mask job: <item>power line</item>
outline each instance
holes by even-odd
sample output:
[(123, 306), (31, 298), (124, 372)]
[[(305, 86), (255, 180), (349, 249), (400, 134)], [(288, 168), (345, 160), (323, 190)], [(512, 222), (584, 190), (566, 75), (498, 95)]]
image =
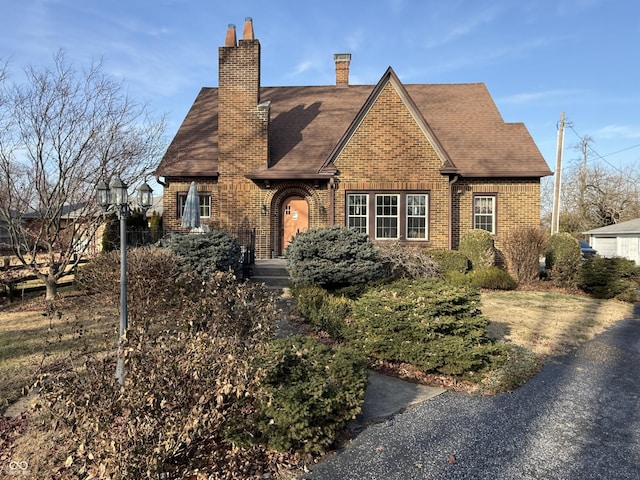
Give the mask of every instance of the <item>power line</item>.
[[(625, 173), (617, 167), (609, 162), (605, 157), (601, 155), (587, 142), (587, 146), (588, 150), (608, 165), (615, 170), (624, 175)], [(574, 129), (573, 124), (569, 124), (567, 125), (570, 129), (581, 141), (585, 138), (582, 136)], [(613, 153), (619, 153), (626, 150), (640, 146), (640, 144), (638, 145)], [(608, 154), (607, 156), (614, 155), (612, 154)]]

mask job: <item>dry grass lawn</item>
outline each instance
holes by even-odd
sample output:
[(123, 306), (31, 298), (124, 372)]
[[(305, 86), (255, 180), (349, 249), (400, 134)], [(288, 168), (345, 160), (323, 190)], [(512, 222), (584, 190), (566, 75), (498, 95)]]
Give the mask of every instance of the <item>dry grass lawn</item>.
[(0, 307), (0, 414), (21, 396), (23, 388), (32, 385), (40, 368), (51, 369), (58, 363), (69, 357), (71, 351), (78, 351), (84, 348), (91, 352), (113, 349), (115, 351), (118, 327), (118, 311), (115, 305), (108, 303), (103, 299), (70, 293), (63, 295), (50, 309), (44, 300), (33, 300)]
[(482, 311), (491, 321), (489, 329), (492, 337), (515, 343), (525, 347), (544, 357), (562, 353), (590, 339), (618, 321), (627, 318), (638, 317), (637, 308), (634, 316), (634, 305), (616, 300), (601, 300), (582, 295), (537, 291), (497, 291), (482, 293)]

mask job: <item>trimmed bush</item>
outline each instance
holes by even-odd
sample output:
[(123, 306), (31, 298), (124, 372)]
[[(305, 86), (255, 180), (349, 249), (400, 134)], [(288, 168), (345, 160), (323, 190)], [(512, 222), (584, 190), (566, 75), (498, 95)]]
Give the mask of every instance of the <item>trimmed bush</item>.
[(286, 250), (289, 271), (294, 283), (300, 283), (317, 284), (329, 290), (333, 290), (343, 287), (361, 284), (383, 277), (384, 270), (373, 244), (366, 234), (350, 229), (334, 226), (298, 233), (292, 240)]
[(423, 252), (428, 255), (435, 261), (441, 273), (446, 274), (453, 271), (465, 274), (470, 268), (470, 260), (461, 252), (456, 250), (440, 249), (428, 249)]
[(495, 249), (494, 240), (492, 234), (485, 230), (478, 229), (474, 229), (463, 234), (460, 240), (459, 251), (467, 257), (470, 261), (472, 269), (494, 266), (496, 253)]
[(551, 236), (548, 249), (545, 260), (545, 268), (550, 272), (549, 277), (555, 286), (567, 288), (574, 288), (577, 286), (579, 273), (581, 268), (582, 260), (581, 250), (578, 242), (570, 233), (562, 232)]
[(230, 234), (226, 232), (213, 230), (209, 232), (174, 236), (168, 241), (167, 246), (178, 258), (178, 262), (185, 271), (195, 272), (204, 277), (208, 277), (219, 271), (234, 271), (239, 266), (241, 247), (238, 241)]
[(546, 231), (538, 226), (521, 226), (506, 231), (501, 237), (502, 254), (506, 264), (507, 269), (510, 274), (517, 283), (529, 283), (539, 278), (540, 272), (540, 256), (547, 250), (548, 238)]
[(508, 272), (498, 267), (483, 267), (485, 268), (475, 269), (468, 273), (469, 281), (471, 285), (477, 288), (496, 290), (514, 290), (517, 286), (516, 281), (512, 278)]
[(434, 372), (472, 377), (474, 372), (483, 372), (499, 363), (503, 348), (491, 341), (487, 335), (488, 319), (482, 316), (480, 310), (480, 296), (476, 289), (464, 287), (455, 287), (437, 279), (401, 280), (368, 291), (352, 305), (352, 312), (345, 328), (345, 336), (373, 359), (409, 363), (426, 372)]
[(384, 266), (385, 270), (385, 276), (397, 279), (404, 278), (433, 278), (438, 277), (440, 273), (436, 262), (427, 254), (420, 249), (410, 245), (406, 245), (396, 242), (379, 242), (376, 246), (380, 259)]
[(270, 354), (265, 368), (269, 372), (263, 384), (263, 391), (257, 399), (258, 412), (254, 420), (260, 435), (259, 441), (264, 442), (268, 447), (281, 451), (295, 450), (313, 453), (322, 452), (334, 444), (350, 420), (354, 419), (361, 409), (367, 382), (364, 357), (353, 349), (341, 348), (332, 349), (309, 337), (295, 336), (275, 341), (270, 345)]
[(607, 299), (614, 298), (632, 303), (638, 301), (638, 294), (637, 292), (640, 287), (640, 267), (637, 267), (634, 261), (618, 257), (608, 258), (595, 256), (587, 260), (582, 267), (579, 277), (578, 286), (587, 293), (597, 298)]

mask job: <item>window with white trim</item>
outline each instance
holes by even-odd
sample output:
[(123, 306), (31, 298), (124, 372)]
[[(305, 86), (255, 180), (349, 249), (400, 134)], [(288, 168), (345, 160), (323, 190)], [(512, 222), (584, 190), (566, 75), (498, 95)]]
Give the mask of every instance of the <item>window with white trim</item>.
[[(200, 216), (202, 218), (209, 218), (211, 215), (211, 195), (207, 194), (199, 194)], [(178, 206), (179, 218), (181, 218), (184, 212), (184, 208), (186, 201), (187, 193), (178, 194)]]
[(495, 207), (496, 203), (496, 198), (492, 195), (476, 195), (474, 198), (474, 206), (473, 221), (474, 229), (480, 229), (488, 231), (493, 234), (495, 234), (496, 228), (495, 229), (496, 221), (496, 211)]
[(351, 228), (363, 233), (368, 233), (368, 194), (349, 194), (347, 197), (347, 224), (348, 228)]
[(427, 202), (428, 198), (426, 194), (406, 194), (406, 238), (409, 240), (427, 240)]
[(397, 239), (399, 236), (399, 195), (395, 194), (377, 194), (375, 197), (375, 223), (376, 227), (375, 234), (375, 239)]

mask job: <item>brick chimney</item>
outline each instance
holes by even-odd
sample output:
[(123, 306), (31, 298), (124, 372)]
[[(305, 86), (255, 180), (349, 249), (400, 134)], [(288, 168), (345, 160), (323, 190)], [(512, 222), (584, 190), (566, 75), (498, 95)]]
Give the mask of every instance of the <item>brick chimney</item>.
[(336, 73), (336, 86), (341, 87), (347, 87), (349, 84), (349, 69), (351, 57), (351, 54), (347, 53), (334, 53), (334, 58)]
[(269, 109), (267, 104), (260, 105), (260, 43), (254, 36), (252, 19), (247, 17), (244, 23), (241, 40), (236, 41), (236, 25), (229, 25), (223, 46), (219, 48), (218, 117), (218, 185), (221, 217), (219, 221), (222, 228), (240, 228), (236, 223), (252, 216), (259, 217), (259, 212), (250, 213), (252, 201), (249, 197), (243, 198), (256, 186), (244, 176), (259, 167), (268, 164)]

